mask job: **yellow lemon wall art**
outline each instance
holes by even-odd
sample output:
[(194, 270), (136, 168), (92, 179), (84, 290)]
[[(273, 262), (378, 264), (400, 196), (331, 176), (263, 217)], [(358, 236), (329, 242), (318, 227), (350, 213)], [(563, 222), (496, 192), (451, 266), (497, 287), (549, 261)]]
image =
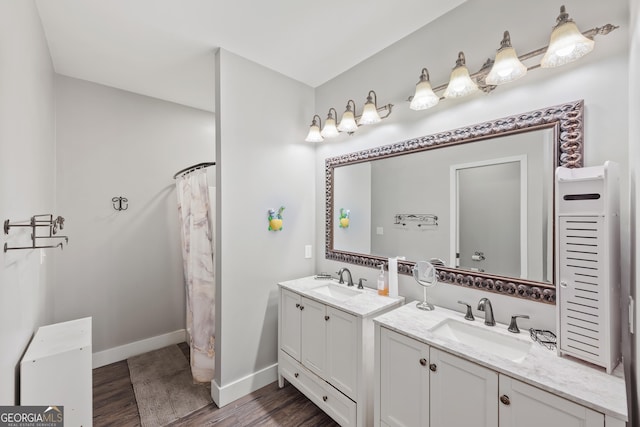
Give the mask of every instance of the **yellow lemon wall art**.
[(345, 208), (340, 208), (339, 227), (342, 228), (347, 228), (349, 227), (350, 217), (350, 210), (344, 209)]
[(282, 213), (286, 207), (281, 206), (279, 210), (271, 209), (268, 210), (268, 221), (269, 225), (268, 230), (271, 231), (281, 231), (283, 227), (283, 222)]

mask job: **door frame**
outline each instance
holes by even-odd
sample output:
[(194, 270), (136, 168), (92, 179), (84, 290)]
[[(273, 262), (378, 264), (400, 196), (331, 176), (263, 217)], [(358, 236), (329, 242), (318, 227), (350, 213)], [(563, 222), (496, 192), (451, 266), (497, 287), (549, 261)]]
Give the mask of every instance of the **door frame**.
[(507, 163), (518, 162), (520, 166), (520, 273), (520, 278), (527, 278), (528, 268), (527, 222), (528, 196), (527, 192), (528, 184), (527, 179), (528, 175), (527, 168), (527, 154), (522, 155), (491, 159), (474, 162), (450, 165), (450, 260), (451, 268), (457, 268), (458, 260), (457, 253), (459, 246), (459, 224), (458, 201), (459, 191), (457, 173), (459, 170), (477, 167), (502, 164)]

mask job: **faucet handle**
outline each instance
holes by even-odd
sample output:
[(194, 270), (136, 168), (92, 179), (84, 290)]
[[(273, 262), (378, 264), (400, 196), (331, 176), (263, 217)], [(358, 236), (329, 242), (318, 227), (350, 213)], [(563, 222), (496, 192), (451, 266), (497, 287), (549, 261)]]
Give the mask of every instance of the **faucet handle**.
[(517, 318), (521, 318), (528, 319), (531, 317), (528, 315), (513, 315), (511, 318), (510, 324), (508, 328), (508, 331), (514, 333), (520, 333), (520, 329), (518, 327), (517, 322)]
[(337, 274), (339, 280), (338, 284), (344, 284), (344, 280), (342, 276), (343, 270), (344, 269), (341, 269), (335, 273)]
[(364, 289), (363, 283), (361, 282), (366, 281), (367, 281), (367, 279), (361, 278), (360, 277), (357, 288), (360, 289)]
[(476, 320), (475, 319), (472, 312), (472, 308), (470, 304), (459, 300), (458, 303), (466, 306), (466, 313), (464, 318), (467, 320), (472, 321)]

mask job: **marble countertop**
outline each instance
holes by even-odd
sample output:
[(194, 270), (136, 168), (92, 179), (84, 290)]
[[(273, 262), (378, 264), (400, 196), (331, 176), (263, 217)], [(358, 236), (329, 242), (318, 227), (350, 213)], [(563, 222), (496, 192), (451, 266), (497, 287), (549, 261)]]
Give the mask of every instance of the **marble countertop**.
[[(376, 324), (400, 333), (452, 354), (457, 355), (493, 370), (555, 394), (594, 410), (624, 421), (627, 420), (626, 390), (621, 365), (610, 375), (596, 367), (576, 360), (557, 356), (556, 350), (550, 350), (531, 340), (528, 331), (524, 330), (517, 335), (507, 331), (506, 325), (497, 324), (494, 328), (485, 326), (481, 318), (472, 322), (464, 319), (464, 313), (438, 307), (433, 311), (428, 312), (417, 309), (414, 301), (397, 309), (386, 313), (374, 319)], [(459, 342), (435, 335), (431, 331), (438, 323), (451, 318), (482, 328), (490, 329), (495, 332), (531, 342), (533, 344), (523, 360), (515, 362)]]
[[(378, 295), (377, 291), (366, 287), (360, 291), (356, 286), (348, 287), (344, 284), (339, 284), (337, 279), (315, 279), (315, 275), (303, 278), (286, 281), (278, 283), (281, 288), (288, 289), (309, 298), (360, 317), (366, 317), (375, 315), (394, 306), (400, 306), (404, 301), (404, 297), (391, 297)], [(321, 287), (329, 284), (346, 289), (356, 291), (358, 294), (345, 300), (335, 299), (327, 295), (317, 293), (312, 289)]]

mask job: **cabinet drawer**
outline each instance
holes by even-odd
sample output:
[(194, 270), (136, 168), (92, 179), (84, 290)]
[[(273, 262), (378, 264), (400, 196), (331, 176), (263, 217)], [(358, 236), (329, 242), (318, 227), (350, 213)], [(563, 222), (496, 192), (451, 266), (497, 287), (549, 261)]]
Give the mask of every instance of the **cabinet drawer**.
[(312, 401), (342, 426), (356, 426), (356, 403), (351, 400), (327, 383), (305, 368), (293, 359), (287, 353), (280, 351), (280, 373), (293, 385), (308, 397)]

